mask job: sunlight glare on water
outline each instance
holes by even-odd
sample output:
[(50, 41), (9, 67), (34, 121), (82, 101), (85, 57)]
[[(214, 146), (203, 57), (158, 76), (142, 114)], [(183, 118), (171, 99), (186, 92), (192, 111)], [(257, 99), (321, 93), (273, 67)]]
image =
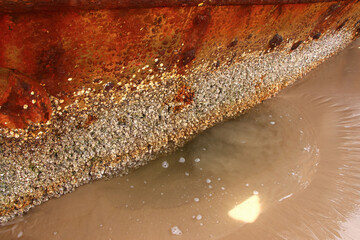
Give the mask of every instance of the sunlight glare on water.
[(261, 210), (261, 208), (259, 196), (255, 195), (253, 195), (246, 200), (229, 211), (228, 214), (233, 219), (248, 223), (251, 223), (255, 221), (259, 215)]

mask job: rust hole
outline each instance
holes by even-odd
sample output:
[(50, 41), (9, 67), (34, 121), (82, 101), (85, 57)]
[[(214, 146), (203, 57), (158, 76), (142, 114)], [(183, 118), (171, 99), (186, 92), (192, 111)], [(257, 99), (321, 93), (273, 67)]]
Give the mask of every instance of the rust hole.
[(228, 44), (227, 48), (230, 48), (235, 47), (238, 43), (238, 39), (236, 38)]
[(194, 58), (195, 60), (195, 56), (196, 52), (195, 48), (193, 48), (183, 53), (182, 62), (183, 66), (188, 65)]
[(283, 39), (283, 37), (281, 35), (277, 34), (275, 34), (273, 38), (269, 41), (269, 48), (272, 50), (276, 47), (280, 45), (282, 43)]
[(114, 83), (110, 82), (109, 82), (105, 85), (104, 89), (105, 91), (109, 91), (114, 87)]
[(318, 32), (311, 37), (315, 40), (316, 40), (320, 38), (321, 36), (321, 32)]
[(292, 51), (298, 48), (298, 47), (304, 42), (300, 40), (296, 42), (292, 45), (291, 50)]

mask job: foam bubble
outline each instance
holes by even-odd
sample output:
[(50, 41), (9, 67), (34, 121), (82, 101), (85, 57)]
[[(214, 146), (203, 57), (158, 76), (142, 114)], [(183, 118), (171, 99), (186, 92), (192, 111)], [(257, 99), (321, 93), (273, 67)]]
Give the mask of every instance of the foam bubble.
[(167, 161), (163, 161), (162, 164), (163, 169), (164, 168), (168, 168), (169, 167), (169, 163)]
[(178, 226), (173, 226), (171, 229), (171, 233), (174, 235), (182, 235), (182, 232)]

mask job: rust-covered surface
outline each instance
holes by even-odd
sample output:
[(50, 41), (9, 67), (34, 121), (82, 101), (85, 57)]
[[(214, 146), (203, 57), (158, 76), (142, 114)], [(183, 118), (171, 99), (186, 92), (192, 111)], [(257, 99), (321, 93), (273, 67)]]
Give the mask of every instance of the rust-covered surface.
[[(99, 10), (95, 11), (73, 10), (65, 11), (3, 14), (0, 18), (0, 67), (9, 72), (1, 78), (2, 86), (0, 100), (0, 126), (10, 128), (26, 128), (31, 122), (44, 123), (48, 121), (51, 111), (46, 95), (62, 98), (65, 102), (62, 106), (74, 100), (74, 92), (84, 87), (99, 90), (108, 90), (121, 91), (126, 83), (132, 83), (136, 85), (149, 75), (156, 77), (160, 72), (177, 70), (181, 75), (191, 65), (204, 59), (224, 63), (224, 59), (212, 56), (220, 48), (227, 53), (231, 52), (235, 55), (244, 48), (252, 51), (272, 49), (280, 45), (284, 39), (294, 39), (298, 41), (293, 47), (309, 38), (318, 39), (324, 31), (345, 26), (349, 19), (344, 16), (355, 2), (344, 2), (334, 3), (271, 5), (259, 5), (212, 7), (199, 7)], [(19, 6), (46, 6), (48, 1), (33, 1), (18, 2)], [(72, 5), (65, 1), (49, 1), (49, 4), (57, 4)], [(122, 6), (132, 5), (129, 1), (113, 2)], [(16, 5), (17, 1), (4, 1), (4, 6)], [(87, 6), (83, 1), (75, 1), (74, 5)], [(107, 6), (113, 1), (102, 1), (99, 5)], [(228, 1), (234, 3), (245, 1)], [(33, 90), (37, 93), (31, 96)]]
[[(350, 34), (353, 40), (360, 35), (360, 5), (358, 1), (304, 1), (300, 0), (278, 1), (230, 1), (109, 1), (27, 1), (5, 0), (0, 3), (0, 130), (2, 146), (0, 153), (5, 160), (2, 166), (8, 166), (12, 159), (16, 159), (18, 166), (27, 166), (34, 179), (27, 189), (36, 189), (30, 195), (29, 190), (11, 191), (11, 186), (5, 185), (18, 177), (16, 171), (7, 179), (3, 180), (2, 204), (0, 215), (5, 216), (21, 211), (34, 203), (62, 193), (63, 186), (76, 181), (69, 190), (92, 179), (118, 171), (123, 160), (131, 161), (146, 154), (154, 154), (182, 138), (186, 140), (190, 136), (271, 96), (288, 84), (276, 80), (286, 76), (268, 70), (243, 90), (248, 96), (236, 102), (229, 97), (227, 105), (219, 100), (216, 112), (205, 108), (203, 93), (215, 98), (228, 90), (226, 86), (221, 86), (220, 90), (208, 90), (197, 87), (201, 85), (194, 76), (213, 74), (219, 76), (214, 85), (221, 84), (221, 73), (243, 62), (248, 62), (252, 68), (256, 61), (276, 53), (281, 53), (283, 57), (296, 53), (299, 69), (309, 70), (332, 53), (325, 53), (323, 57), (312, 60), (301, 59), (301, 53), (318, 41), (328, 43), (325, 36), (337, 35), (339, 47), (348, 43)], [(88, 157), (83, 153), (75, 169), (85, 169), (85, 173), (78, 173), (74, 170), (56, 170), (62, 163), (53, 145), (43, 151), (47, 159), (37, 159), (33, 154), (51, 139), (57, 147), (62, 144), (61, 139), (73, 139), (72, 131), (90, 134), (95, 125), (109, 121), (106, 114), (98, 113), (96, 109), (105, 109), (114, 103), (119, 109), (136, 105), (144, 93), (150, 93), (148, 101), (156, 99), (161, 103), (155, 107), (158, 112), (166, 111), (155, 120), (149, 117), (153, 112), (149, 107), (141, 113), (135, 111), (116, 117), (118, 127), (122, 129), (130, 125), (130, 136), (126, 133), (122, 139), (130, 139), (133, 134), (138, 139), (149, 139), (129, 149), (120, 144), (114, 143), (114, 148), (106, 153)], [(154, 129), (165, 121), (173, 130), (161, 130), (152, 136), (143, 129)], [(186, 120), (188, 110), (197, 122), (179, 126), (177, 118)], [(68, 144), (64, 149), (79, 148), (78, 152), (87, 152), (76, 142), (76, 147)], [(49, 158), (58, 161), (56, 166), (46, 163)], [(22, 161), (11, 155), (19, 150)], [(292, 80), (303, 73), (299, 72), (288, 77)], [(41, 164), (45, 164), (48, 169), (38, 170)], [(61, 128), (64, 123), (71, 123), (68, 128)], [(251, 79), (251, 72), (243, 80)], [(110, 171), (100, 169), (112, 166)], [(66, 159), (76, 158), (69, 154)], [(135, 125), (144, 120), (144, 125)], [(55, 176), (46, 176), (46, 171)], [(84, 180), (80, 180), (85, 175), (89, 176)], [(328, 50), (332, 46), (322, 46)], [(206, 120), (200, 120), (206, 115)], [(132, 122), (127, 120), (131, 116)]]

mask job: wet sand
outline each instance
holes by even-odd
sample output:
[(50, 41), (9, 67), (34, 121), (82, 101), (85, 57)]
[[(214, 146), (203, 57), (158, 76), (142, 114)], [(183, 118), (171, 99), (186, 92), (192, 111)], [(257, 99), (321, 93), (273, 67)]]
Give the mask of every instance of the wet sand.
[(173, 154), (159, 159), (127, 176), (98, 181), (79, 188), (75, 192), (48, 202), (31, 210), (28, 214), (0, 227), (0, 239), (230, 239), (360, 239), (360, 121), (360, 41), (357, 41), (341, 53), (335, 56), (274, 98), (265, 102), (239, 118), (225, 122), (202, 133), (183, 148)]

